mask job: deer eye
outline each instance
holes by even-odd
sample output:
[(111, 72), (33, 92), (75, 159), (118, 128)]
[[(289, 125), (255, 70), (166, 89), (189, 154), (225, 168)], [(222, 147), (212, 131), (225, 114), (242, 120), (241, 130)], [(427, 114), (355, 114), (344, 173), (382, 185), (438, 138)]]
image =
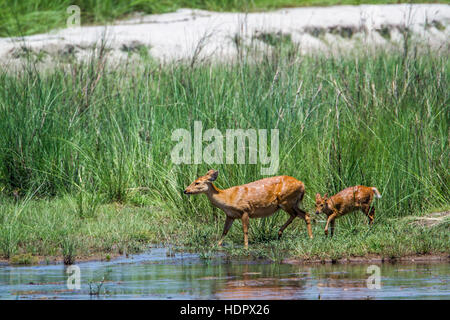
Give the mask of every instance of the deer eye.
[(196, 181), (195, 185), (199, 185), (198, 181), (197, 183)]

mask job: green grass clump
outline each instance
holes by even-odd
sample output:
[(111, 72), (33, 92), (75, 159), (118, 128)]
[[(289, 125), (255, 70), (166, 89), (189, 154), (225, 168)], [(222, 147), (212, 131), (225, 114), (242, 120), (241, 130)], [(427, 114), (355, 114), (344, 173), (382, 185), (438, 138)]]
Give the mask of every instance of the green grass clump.
[(9, 261), (10, 261), (11, 264), (16, 265), (29, 265), (36, 264), (40, 261), (39, 260), (37, 257), (33, 256), (29, 253), (24, 253), (26, 254), (18, 254), (11, 257)]
[[(279, 174), (292, 175), (305, 183), (306, 191), (303, 205), (306, 211), (313, 212), (315, 192), (334, 194), (345, 187), (360, 184), (377, 187), (384, 197), (375, 203), (379, 232), (368, 233), (364, 241), (359, 230), (365, 221), (360, 213), (339, 219), (337, 230), (343, 242), (320, 239), (307, 243), (303, 222), (290, 226), (291, 232), (301, 229), (292, 247), (285, 242), (275, 242), (277, 229), (287, 220), (287, 215), (280, 213), (270, 218), (251, 221), (250, 238), (253, 243), (281, 245), (302, 255), (338, 257), (345, 254), (430, 252), (449, 249), (442, 234), (431, 236), (405, 228), (398, 230), (392, 222), (409, 215), (419, 215), (430, 208), (449, 207), (449, 147), (449, 66), (448, 53), (392, 52), (358, 52), (345, 56), (300, 56), (293, 50), (277, 50), (277, 44), (255, 62), (251, 56), (244, 55), (231, 64), (196, 63), (183, 63), (160, 65), (149, 59), (136, 68), (124, 67), (113, 69), (94, 59), (88, 62), (76, 62), (50, 70), (39, 71), (31, 66), (15, 74), (2, 70), (0, 76), (0, 253), (6, 259), (21, 252), (44, 255), (84, 256), (91, 252), (128, 253), (139, 251), (149, 242), (175, 243), (190, 246), (209, 246), (216, 241), (223, 227), (224, 213), (211, 207), (205, 196), (186, 197), (182, 192), (195, 178), (205, 173), (212, 165), (174, 165), (170, 155), (176, 143), (171, 140), (172, 131), (181, 128), (193, 131), (194, 121), (202, 121), (203, 129), (216, 128), (225, 133), (227, 129), (279, 129)], [(246, 183), (262, 178), (259, 164), (220, 164), (213, 167), (220, 171), (216, 186), (223, 188)], [(241, 243), (242, 233), (240, 222), (235, 222), (229, 237), (235, 243)], [(414, 247), (405, 246), (410, 240)]]
[[(216, 251), (224, 251), (229, 258), (250, 257), (254, 259), (268, 259), (276, 262), (280, 262), (287, 258), (301, 259), (307, 261), (329, 261), (359, 257), (375, 257), (388, 260), (401, 258), (407, 256), (416, 256), (433, 254), (437, 255), (448, 254), (450, 240), (448, 223), (431, 228), (418, 226), (401, 219), (392, 219), (374, 224), (371, 228), (363, 222), (362, 212), (361, 217), (355, 216), (361, 220), (350, 228), (344, 218), (337, 220), (336, 225), (337, 230), (335, 236), (331, 238), (324, 235), (324, 223), (315, 223), (313, 227), (314, 240), (310, 240), (307, 236), (306, 228), (303, 221), (296, 220), (285, 232), (281, 240), (271, 240), (261, 241), (257, 238), (249, 237), (249, 250), (243, 248), (243, 239), (242, 230), (239, 222), (231, 230), (224, 243), (224, 248), (215, 247)], [(211, 247), (217, 240), (219, 233), (215, 234), (212, 228), (207, 228), (210, 234), (206, 242), (210, 245), (196, 243), (193, 238), (184, 238), (182, 244), (188, 249), (197, 252), (211, 252)], [(253, 219), (250, 224), (250, 230), (259, 228)], [(274, 226), (274, 233), (278, 229)], [(285, 219), (287, 215), (281, 214)]]
[(163, 218), (152, 218), (160, 216), (148, 207), (137, 207), (108, 204), (101, 204), (95, 217), (88, 217), (80, 216), (77, 211), (76, 198), (66, 196), (58, 199), (47, 200), (41, 199), (29, 201), (14, 221), (7, 218), (14, 213), (16, 205), (6, 199), (2, 200), (0, 215), (0, 244), (0, 256), (11, 260), (26, 257), (30, 254), (36, 257), (52, 257), (61, 258), (65, 264), (72, 264), (79, 258), (83, 259), (93, 256), (100, 258), (113, 255), (139, 252), (146, 247), (149, 242), (158, 243), (163, 237), (158, 224), (163, 222)]
[[(150, 0), (135, 1), (117, 0), (94, 1), (90, 0), (47, 0), (43, 1), (23, 0), (0, 0), (0, 37), (27, 35), (46, 32), (56, 28), (66, 28), (66, 22), (70, 15), (67, 11), (68, 6), (75, 5), (80, 6), (81, 24), (103, 23), (110, 22), (116, 19), (129, 17), (132, 13), (139, 12), (150, 14), (171, 12), (181, 8), (190, 8), (214, 11), (257, 11), (277, 9), (287, 7), (312, 6), (347, 5), (372, 4), (397, 4), (399, 0), (277, 0), (256, 0), (250, 1), (224, 0), (197, 0), (193, 1), (179, 0), (166, 1)], [(413, 0), (411, 1), (399, 1), (406, 3), (446, 3), (446, 0)]]

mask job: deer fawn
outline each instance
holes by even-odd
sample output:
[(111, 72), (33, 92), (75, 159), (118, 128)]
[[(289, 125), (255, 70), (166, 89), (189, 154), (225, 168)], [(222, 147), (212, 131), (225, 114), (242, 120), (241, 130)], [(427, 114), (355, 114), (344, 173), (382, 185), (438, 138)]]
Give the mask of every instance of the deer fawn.
[(331, 222), (331, 236), (333, 236), (334, 230), (335, 219), (348, 213), (359, 210), (366, 214), (369, 220), (369, 224), (372, 224), (374, 220), (375, 208), (371, 207), (371, 204), (375, 195), (376, 198), (381, 198), (381, 195), (376, 187), (369, 187), (360, 185), (358, 186), (349, 187), (329, 198), (327, 194), (322, 198), (318, 192), (316, 195), (316, 214), (325, 213), (327, 216), (327, 221), (325, 229), (325, 235), (328, 235), (328, 226)]
[(288, 176), (279, 176), (263, 179), (250, 183), (244, 185), (236, 186), (223, 190), (218, 189), (212, 182), (216, 180), (219, 172), (215, 170), (209, 170), (207, 174), (195, 180), (192, 184), (188, 186), (184, 192), (186, 194), (197, 194), (204, 193), (213, 205), (223, 210), (226, 215), (225, 223), (222, 235), (218, 243), (219, 247), (221, 245), (232, 224), (235, 219), (241, 219), (243, 227), (244, 237), (244, 245), (248, 249), (248, 234), (249, 218), (258, 218), (270, 216), (280, 209), (280, 208), (287, 212), (290, 216), (286, 223), (279, 229), (278, 238), (280, 238), (284, 230), (297, 216), (303, 218), (307, 225), (309, 237), (312, 238), (312, 234), (309, 214), (298, 207), (302, 200), (305, 190), (304, 184), (295, 178)]

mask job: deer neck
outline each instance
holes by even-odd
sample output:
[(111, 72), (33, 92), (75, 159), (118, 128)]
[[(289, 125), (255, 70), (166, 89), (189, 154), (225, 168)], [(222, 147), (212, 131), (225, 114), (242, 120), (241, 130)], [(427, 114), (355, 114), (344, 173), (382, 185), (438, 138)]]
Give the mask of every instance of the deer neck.
[(206, 193), (207, 196), (211, 203), (215, 206), (220, 208), (223, 207), (224, 203), (223, 205), (221, 194), (224, 192), (218, 188), (211, 183), (207, 192)]

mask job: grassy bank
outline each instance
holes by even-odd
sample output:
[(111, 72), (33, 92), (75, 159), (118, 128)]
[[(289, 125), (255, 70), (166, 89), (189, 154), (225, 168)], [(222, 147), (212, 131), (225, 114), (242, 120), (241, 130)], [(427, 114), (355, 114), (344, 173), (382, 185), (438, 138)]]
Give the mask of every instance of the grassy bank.
[[(139, 66), (125, 64), (113, 70), (103, 63), (105, 56), (95, 57), (89, 62), (76, 62), (40, 72), (30, 63), (18, 74), (0, 71), (0, 255), (7, 259), (20, 255), (42, 256), (79, 257), (97, 253), (104, 255), (139, 251), (149, 243), (168, 243), (196, 247), (207, 255), (223, 228), (224, 214), (211, 207), (204, 196), (186, 197), (181, 190), (212, 167), (221, 171), (216, 186), (224, 188), (262, 178), (259, 164), (175, 165), (169, 156), (176, 143), (170, 139), (172, 132), (179, 128), (193, 130), (194, 121), (202, 121), (203, 129), (216, 128), (224, 133), (229, 128), (279, 129), (280, 163), (278, 174), (292, 175), (306, 184), (305, 209), (312, 213), (315, 192), (332, 194), (347, 186), (362, 184), (378, 187), (384, 198), (376, 202), (376, 225), (369, 231), (362, 214), (358, 213), (337, 220), (337, 237), (332, 241), (323, 238), (323, 223), (316, 223), (314, 227), (315, 240), (307, 240), (304, 222), (297, 221), (287, 229), (281, 242), (275, 241), (277, 229), (288, 219), (286, 214), (280, 213), (271, 218), (250, 221), (250, 244), (255, 255), (288, 252), (289, 256), (312, 258), (375, 254), (394, 255), (440, 253), (449, 251), (448, 222), (433, 229), (403, 222), (402, 217), (423, 214), (435, 208), (448, 208), (449, 204), (449, 64), (447, 54), (408, 52), (359, 52), (345, 57), (297, 56), (295, 49), (282, 42), (277, 49), (258, 58), (244, 56), (231, 64), (158, 64), (149, 57)], [(242, 244), (241, 226), (237, 221), (227, 237), (228, 243)], [(231, 246), (231, 254), (243, 252)]]
[(0, 209), (3, 225), (0, 235), (1, 259), (13, 264), (25, 264), (62, 262), (71, 263), (87, 260), (109, 260), (118, 255), (134, 254), (145, 250), (150, 244), (175, 246), (176, 250), (185, 250), (197, 252), (206, 263), (215, 257), (218, 252), (224, 253), (230, 258), (262, 259), (280, 262), (287, 258), (305, 261), (325, 261), (356, 258), (355, 257), (389, 259), (395, 258), (440, 255), (449, 256), (449, 219), (433, 227), (422, 226), (409, 219), (385, 219), (370, 228), (366, 225), (362, 213), (356, 215), (355, 219), (342, 219), (337, 221), (337, 233), (333, 239), (326, 238), (323, 233), (325, 222), (323, 217), (314, 217), (313, 224), (314, 240), (308, 239), (303, 221), (297, 220), (286, 230), (282, 239), (277, 241), (277, 230), (288, 216), (282, 212), (264, 222), (252, 220), (250, 226), (250, 250), (244, 249), (241, 223), (236, 221), (225, 241), (225, 246), (220, 248), (215, 245), (222, 231), (224, 215), (208, 219), (200, 219), (196, 217), (186, 218), (175, 212), (167, 212), (158, 207), (123, 205), (117, 203), (100, 205), (93, 216), (89, 217), (82, 214), (77, 204), (77, 200), (70, 197), (63, 197), (56, 200), (34, 200), (26, 204), (3, 203)]
[[(166, 1), (148, 0), (140, 1), (110, 0), (103, 1), (81, 0), (72, 1), (67, 0), (59, 1), (50, 0), (40, 1), (26, 0), (20, 1), (0, 0), (0, 37), (27, 35), (47, 32), (56, 28), (64, 28), (69, 15), (66, 11), (69, 6), (78, 5), (81, 9), (81, 24), (92, 24), (109, 22), (115, 19), (125, 18), (136, 12), (140, 12), (148, 14), (171, 12), (181, 8), (190, 8), (214, 11), (261, 11), (288, 7), (311, 6), (347, 5), (372, 4), (397, 4), (399, 0), (274, 0), (263, 0), (243, 1), (229, 0), (225, 1), (213, 0), (200, 0), (192, 1), (180, 0)], [(444, 0), (413, 0), (411, 1), (399, 1), (403, 3), (448, 3)]]

